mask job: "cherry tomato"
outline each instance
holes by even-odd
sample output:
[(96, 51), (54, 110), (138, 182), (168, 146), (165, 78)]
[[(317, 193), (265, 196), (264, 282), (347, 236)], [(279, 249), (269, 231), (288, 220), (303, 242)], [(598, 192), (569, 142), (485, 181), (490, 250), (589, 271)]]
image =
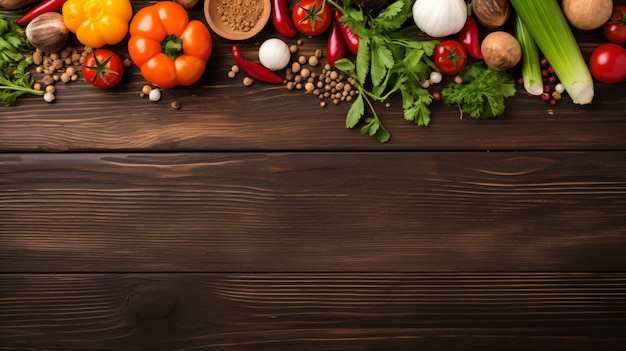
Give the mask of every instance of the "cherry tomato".
[(124, 70), (124, 66), (120, 57), (112, 51), (105, 49), (96, 49), (85, 57), (82, 68), (82, 72), (87, 82), (95, 87), (102, 88), (111, 88), (115, 86), (121, 81)]
[(618, 5), (613, 8), (612, 15), (607, 23), (603, 27), (603, 32), (606, 38), (610, 41), (616, 43), (626, 43), (626, 5)]
[(331, 10), (324, 0), (300, 0), (295, 6), (292, 13), (292, 18), (297, 30), (301, 33), (308, 36), (316, 36), (325, 32), (330, 26), (332, 18)]
[(459, 42), (455, 40), (444, 40), (437, 45), (434, 52), (433, 59), (435, 66), (439, 69), (441, 73), (449, 75), (458, 74), (466, 65), (468, 61), (468, 56), (465, 47)]
[(610, 84), (620, 83), (626, 79), (626, 49), (617, 44), (611, 43), (607, 43), (601, 45), (594, 50), (590, 58), (589, 67), (592, 74), (595, 79), (603, 83)]

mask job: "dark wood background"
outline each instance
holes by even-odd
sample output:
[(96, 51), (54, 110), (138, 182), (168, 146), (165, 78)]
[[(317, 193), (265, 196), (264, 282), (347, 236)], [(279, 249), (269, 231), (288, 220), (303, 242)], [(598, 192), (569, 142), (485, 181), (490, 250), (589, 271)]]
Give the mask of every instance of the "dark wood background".
[[(58, 87), (57, 102), (48, 105), (36, 97), (22, 97), (14, 107), (0, 107), (0, 350), (623, 350), (626, 346), (626, 93), (624, 82), (610, 86), (597, 83), (594, 104), (580, 107), (565, 99), (553, 107), (520, 91), (508, 102), (506, 115), (485, 122), (459, 118), (458, 110), (434, 104), (432, 125), (421, 128), (403, 120), (399, 99), (378, 110), (393, 139), (385, 145), (344, 126), (348, 104), (319, 108), (313, 96), (260, 83), (248, 88), (225, 76), (233, 62), (229, 42), (214, 35), (214, 50), (203, 78), (194, 87), (165, 90), (159, 104), (137, 97), (144, 81), (136, 68), (131, 68), (120, 86), (106, 92), (89, 87), (83, 80)], [(604, 39), (599, 31), (575, 32), (586, 58)], [(246, 56), (253, 57), (261, 41), (276, 35), (270, 23), (258, 37), (238, 44)], [(304, 38), (304, 54), (325, 47), (325, 38)], [(201, 1), (191, 12), (191, 17), (203, 20)], [(132, 1), (135, 10), (155, 1)], [(113, 48), (124, 56), (128, 54), (123, 43)], [(183, 105), (179, 111), (168, 106), (175, 99)]]

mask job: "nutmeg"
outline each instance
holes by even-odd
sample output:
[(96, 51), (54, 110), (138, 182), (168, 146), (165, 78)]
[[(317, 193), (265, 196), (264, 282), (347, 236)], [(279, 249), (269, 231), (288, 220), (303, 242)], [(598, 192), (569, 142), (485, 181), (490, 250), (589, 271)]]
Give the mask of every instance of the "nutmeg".
[(485, 27), (493, 29), (500, 27), (506, 23), (511, 13), (511, 6), (508, 0), (472, 0), (472, 13), (478, 22)]
[(190, 9), (194, 7), (198, 2), (198, 0), (174, 0), (174, 1), (182, 6), (186, 9)]
[(36, 2), (40, 0), (0, 0), (0, 9), (9, 10), (15, 10), (24, 8), (31, 4)]
[(57, 52), (63, 49), (68, 41), (69, 31), (64, 22), (62, 14), (55, 12), (49, 12), (40, 15), (33, 19), (26, 27), (25, 34), (28, 39), (34, 47), (46, 53), (52, 53)]

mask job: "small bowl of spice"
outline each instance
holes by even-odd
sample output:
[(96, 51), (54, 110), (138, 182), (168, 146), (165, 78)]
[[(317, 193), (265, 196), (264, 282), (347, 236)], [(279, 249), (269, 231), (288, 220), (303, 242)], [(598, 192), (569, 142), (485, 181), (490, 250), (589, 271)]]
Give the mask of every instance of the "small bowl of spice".
[(212, 30), (218, 35), (223, 38), (231, 40), (243, 40), (250, 39), (261, 31), (265, 26), (270, 18), (271, 10), (271, 4), (270, 0), (204, 0), (204, 12), (207, 22)]

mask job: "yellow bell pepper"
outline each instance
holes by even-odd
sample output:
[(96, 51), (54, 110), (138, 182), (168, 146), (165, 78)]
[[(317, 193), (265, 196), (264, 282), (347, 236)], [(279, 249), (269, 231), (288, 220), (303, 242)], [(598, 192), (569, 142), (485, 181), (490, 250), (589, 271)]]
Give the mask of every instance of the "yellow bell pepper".
[(130, 0), (67, 0), (63, 6), (62, 11), (63, 19), (66, 26), (71, 32), (75, 33), (78, 41), (87, 46), (95, 48), (99, 48), (107, 44), (112, 45), (116, 44), (122, 41), (128, 32), (129, 22), (133, 14), (133, 10), (131, 5)]

